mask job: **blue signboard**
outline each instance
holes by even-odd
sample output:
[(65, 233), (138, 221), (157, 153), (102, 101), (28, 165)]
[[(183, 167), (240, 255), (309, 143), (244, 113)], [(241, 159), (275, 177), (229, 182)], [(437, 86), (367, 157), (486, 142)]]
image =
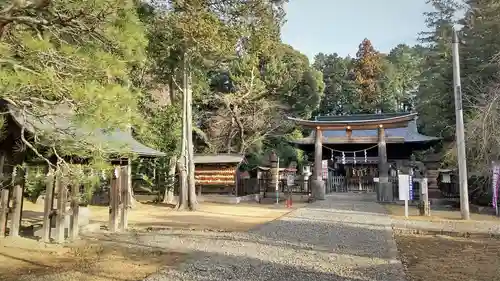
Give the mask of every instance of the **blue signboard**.
[(413, 200), (413, 179), (411, 175), (409, 177), (409, 199), (410, 201)]

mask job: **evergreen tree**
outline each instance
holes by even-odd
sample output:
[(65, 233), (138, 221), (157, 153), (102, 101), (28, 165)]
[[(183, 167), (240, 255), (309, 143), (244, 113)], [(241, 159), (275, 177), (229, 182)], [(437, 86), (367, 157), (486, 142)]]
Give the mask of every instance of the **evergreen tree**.
[[(125, 128), (132, 123), (141, 124), (137, 107), (138, 93), (131, 85), (130, 72), (132, 68), (141, 66), (144, 61), (146, 41), (143, 25), (139, 21), (134, 0), (89, 1), (68, 0), (56, 1), (0, 1), (0, 97), (21, 109), (23, 115), (31, 115), (37, 117), (69, 113), (65, 117), (70, 119), (74, 124), (88, 128), (89, 133), (98, 128)], [(23, 146), (35, 151), (40, 143), (50, 143), (53, 148), (49, 150), (57, 155), (93, 156), (94, 159), (105, 158), (108, 151), (99, 145), (92, 146), (92, 141), (82, 135), (75, 143), (73, 133), (66, 130), (47, 130), (35, 132), (37, 137), (29, 139), (23, 137)], [(36, 152), (38, 157), (49, 157)]]
[(455, 121), (453, 90), (453, 81), (451, 43), (452, 28), (456, 21), (455, 16), (457, 11), (460, 7), (454, 0), (431, 0), (427, 2), (433, 6), (434, 11), (425, 13), (427, 25), (430, 31), (421, 33), (421, 40), (425, 47), (426, 47), (420, 80), (420, 83), (416, 99), (417, 110), (419, 113), (419, 121), (424, 133), (431, 135), (443, 137), (446, 139), (452, 139), (454, 135)]
[(360, 45), (356, 55), (356, 58), (354, 64), (353, 73), (355, 82), (359, 85), (358, 96), (358, 111), (365, 113), (374, 113), (381, 110), (382, 102), (383, 98), (380, 83), (383, 76), (383, 60), (381, 54), (375, 50), (370, 40), (364, 39)]
[(313, 67), (322, 72), (323, 78), (325, 85), (324, 96), (316, 114), (325, 115), (338, 115), (349, 114), (357, 111), (356, 106), (356, 102), (357, 86), (353, 80), (352, 73), (353, 61), (351, 57), (343, 58), (336, 53), (328, 55), (320, 53), (315, 56)]

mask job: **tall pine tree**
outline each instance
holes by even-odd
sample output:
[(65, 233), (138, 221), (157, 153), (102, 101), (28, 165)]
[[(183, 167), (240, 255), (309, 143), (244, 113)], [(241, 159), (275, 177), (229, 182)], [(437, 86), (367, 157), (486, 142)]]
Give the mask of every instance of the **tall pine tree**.
[(455, 23), (455, 15), (460, 6), (453, 0), (430, 0), (427, 2), (433, 6), (434, 11), (425, 13), (426, 21), (429, 31), (421, 33), (421, 41), (428, 49), (425, 51), (419, 88), (416, 100), (417, 110), (420, 116), (419, 121), (424, 133), (431, 135), (443, 137), (446, 139), (453, 139), (454, 131), (455, 116), (454, 112), (452, 58), (451, 51), (451, 42), (452, 28)]
[(375, 50), (370, 40), (364, 39), (359, 47), (354, 64), (353, 73), (355, 82), (359, 85), (358, 94), (358, 108), (360, 112), (367, 113), (373, 113), (379, 111), (382, 105), (383, 100), (380, 82), (383, 76), (383, 59), (380, 53)]
[(353, 61), (351, 57), (344, 58), (335, 53), (328, 55), (320, 53), (315, 56), (315, 59), (313, 65), (314, 68), (322, 72), (325, 85), (324, 95), (317, 113), (323, 115), (341, 115), (356, 112), (355, 104), (355, 100), (357, 92), (357, 88), (354, 82), (350, 77), (350, 73), (352, 69)]

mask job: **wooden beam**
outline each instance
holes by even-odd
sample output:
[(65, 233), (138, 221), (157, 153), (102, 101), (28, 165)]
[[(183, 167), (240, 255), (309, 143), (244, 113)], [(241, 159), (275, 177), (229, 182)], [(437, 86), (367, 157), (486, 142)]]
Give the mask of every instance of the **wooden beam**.
[(120, 175), (120, 171), (119, 167), (115, 167), (113, 175), (111, 180), (110, 193), (109, 191), (110, 199), (110, 204), (109, 209), (110, 207), (109, 224), (109, 231), (112, 232), (116, 232), (118, 228), (118, 223), (119, 201), (119, 192), (120, 184), (119, 179)]
[[(322, 139), (322, 144), (376, 144), (380, 141), (378, 137), (350, 137), (352, 138), (346, 137), (328, 137)], [(386, 143), (404, 143), (404, 137), (385, 137)], [(305, 141), (300, 142), (300, 140), (294, 142), (300, 144), (311, 144), (315, 143), (315, 139), (302, 139)]]
[(387, 118), (368, 120), (339, 121), (319, 121), (307, 120), (292, 118), (288, 117), (288, 119), (303, 127), (316, 128), (318, 127), (324, 130), (333, 129), (343, 129), (349, 125), (353, 130), (364, 129), (377, 129), (378, 125), (382, 125), (386, 128), (393, 128), (406, 127), (409, 121), (415, 120), (417, 113), (411, 113), (406, 115)]
[(9, 206), (8, 207), (9, 199), (9, 190), (5, 188), (1, 190), (0, 191), (0, 238), (1, 238), (5, 237), (6, 233), (7, 220), (8, 216)]
[(80, 202), (79, 185), (78, 180), (74, 179), (72, 180), (71, 191), (71, 205), (72, 214), (70, 222), (70, 226), (69, 233), (70, 239), (74, 241), (74, 240), (78, 239), (79, 235), (79, 212), (80, 208), (79, 204)]
[[(18, 237), (19, 235), (21, 220), (22, 211), (23, 189), (20, 183), (16, 183), (13, 188), (13, 197), (12, 216), (10, 224), (11, 224), (10, 231), (10, 236), (14, 237)], [(16, 176), (17, 179), (20, 176), (24, 177), (22, 174), (20, 175)], [(16, 169), (19, 170), (23, 170), (21, 169)]]
[(379, 125), (378, 132), (378, 151), (379, 161), (378, 165), (379, 173), (379, 180), (377, 192), (378, 201), (385, 202), (392, 201), (392, 187), (389, 182), (389, 175), (387, 159), (387, 154), (386, 141), (385, 130), (383, 125)]
[(25, 169), (16, 167), (12, 175), (13, 190), (12, 199), (13, 197), (12, 215), (10, 232), (10, 236), (14, 237), (18, 237), (21, 225), (22, 214), (23, 202), (23, 193), (25, 181)]
[(56, 174), (56, 190), (58, 190), (57, 203), (57, 208), (55, 228), (56, 233), (55, 234), (55, 243), (63, 243), (65, 239), (65, 233), (66, 225), (65, 220), (66, 216), (67, 196), (67, 182), (64, 178), (66, 175), (61, 171)]
[(51, 221), (51, 215), (53, 207), (54, 182), (54, 171), (51, 169), (49, 169), (47, 174), (46, 181), (46, 189), (44, 201), (43, 229), (42, 241), (46, 243), (50, 243)]
[(348, 139), (351, 139), (352, 137), (352, 130), (351, 126), (347, 126), (346, 131), (346, 135)]
[[(336, 125), (326, 124), (322, 124), (315, 127), (319, 127), (323, 130), (345, 130), (346, 127), (349, 126), (351, 127), (351, 130), (377, 130), (379, 124), (342, 124)], [(403, 128), (407, 127), (408, 122), (401, 122), (403, 123), (384, 124), (385, 129), (396, 128)], [(303, 126), (306, 127), (312, 127), (310, 126)]]
[(318, 127), (317, 126), (315, 133), (315, 145), (314, 158), (314, 162), (313, 179), (316, 180), (321, 180), (322, 178), (322, 153), (323, 147), (322, 138), (323, 140), (322, 134), (322, 130)]
[(121, 218), (119, 226), (119, 228), (122, 232), (128, 228), (128, 214), (130, 206), (130, 202), (129, 198), (131, 197), (130, 193), (130, 189), (128, 185), (128, 179), (130, 175), (128, 173), (128, 166), (121, 166), (121, 173), (119, 181), (120, 181), (121, 199)]
[(5, 160), (6, 159), (5, 152), (0, 152), (0, 177), (3, 177), (4, 174)]

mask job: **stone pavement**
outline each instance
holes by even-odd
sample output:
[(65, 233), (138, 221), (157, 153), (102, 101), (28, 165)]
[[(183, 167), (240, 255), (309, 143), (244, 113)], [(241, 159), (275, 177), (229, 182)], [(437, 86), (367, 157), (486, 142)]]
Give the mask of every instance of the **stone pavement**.
[(178, 267), (166, 269), (146, 279), (150, 281), (171, 280), (194, 280), (198, 281), (233, 280), (298, 280), (302, 281), (333, 280), (364, 280), (405, 281), (403, 266), (397, 259), (397, 249), (392, 235), (391, 222), (383, 207), (376, 203), (374, 195), (345, 193), (328, 195), (325, 201), (318, 201), (247, 233), (214, 233), (173, 230), (138, 234), (129, 237), (129, 243), (163, 248), (168, 250), (186, 252), (190, 254), (190, 258)]

